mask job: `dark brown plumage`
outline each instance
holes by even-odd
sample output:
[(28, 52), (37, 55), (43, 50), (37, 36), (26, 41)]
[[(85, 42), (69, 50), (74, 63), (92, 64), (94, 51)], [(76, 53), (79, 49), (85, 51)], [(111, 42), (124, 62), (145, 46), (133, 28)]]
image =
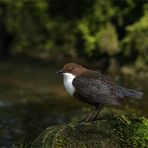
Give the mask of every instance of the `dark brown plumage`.
[[(120, 105), (121, 101), (126, 97), (139, 98), (144, 94), (141, 92), (129, 89), (126, 88), (115, 84), (105, 76), (99, 72), (85, 68), (83, 66), (73, 63), (67, 63), (60, 72), (61, 73), (70, 74), (74, 77), (72, 81), (72, 86), (74, 87), (74, 91), (72, 95), (77, 99), (83, 102), (93, 105), (99, 110), (98, 108), (101, 106), (106, 105)], [(87, 121), (91, 120), (97, 117), (93, 113), (93, 118), (92, 116), (87, 119)]]

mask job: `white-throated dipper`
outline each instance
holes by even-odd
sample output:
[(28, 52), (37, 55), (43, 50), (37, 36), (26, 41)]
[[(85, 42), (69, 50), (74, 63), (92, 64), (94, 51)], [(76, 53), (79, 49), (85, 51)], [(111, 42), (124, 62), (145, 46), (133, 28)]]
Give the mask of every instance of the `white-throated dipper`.
[(91, 70), (84, 67), (75, 63), (67, 63), (62, 69), (55, 73), (59, 73), (63, 74), (64, 80), (64, 84), (65, 88), (70, 95), (81, 101), (92, 105), (95, 106), (95, 110), (90, 114), (86, 120), (86, 121), (90, 121), (96, 119), (103, 105), (120, 105), (122, 100), (126, 97), (136, 98), (140, 98), (143, 94), (142, 92), (137, 91), (120, 86), (115, 84), (110, 80), (104, 76), (104, 75), (97, 71)]

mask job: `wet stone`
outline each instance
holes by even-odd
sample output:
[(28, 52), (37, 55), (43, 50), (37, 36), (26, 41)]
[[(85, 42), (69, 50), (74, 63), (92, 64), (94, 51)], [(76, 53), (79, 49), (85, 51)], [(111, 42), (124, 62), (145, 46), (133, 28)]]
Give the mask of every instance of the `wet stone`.
[(146, 148), (148, 145), (148, 119), (141, 117), (137, 117), (136, 115), (126, 114), (127, 115), (121, 114), (117, 114), (115, 115), (108, 115), (103, 119), (87, 123), (71, 123), (64, 125), (57, 125), (49, 127), (42, 132), (36, 139), (32, 144), (31, 148), (50, 148), (48, 147), (57, 148), (79, 148), (77, 147), (86, 148), (109, 148), (107, 147), (114, 148), (120, 148), (120, 147), (124, 148), (131, 147), (138, 148), (138, 147), (142, 148)]

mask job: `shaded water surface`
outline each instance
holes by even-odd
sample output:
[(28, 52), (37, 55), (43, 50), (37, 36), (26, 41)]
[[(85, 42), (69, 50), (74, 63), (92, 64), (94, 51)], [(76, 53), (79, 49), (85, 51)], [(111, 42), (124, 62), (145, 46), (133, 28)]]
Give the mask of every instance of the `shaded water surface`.
[[(90, 110), (90, 107), (76, 101), (68, 96), (64, 89), (62, 85), (62, 79), (54, 74), (58, 68), (54, 65), (50, 63), (48, 64), (36, 62), (16, 61), (9, 61), (7, 62), (1, 62), (0, 65), (0, 148), (8, 148), (15, 144), (24, 143), (28, 143), (35, 139), (41, 131), (45, 128), (51, 125), (63, 123), (71, 121), (79, 121), (80, 119), (85, 117)], [(144, 116), (148, 117), (148, 107), (147, 109), (148, 102), (146, 98), (148, 97), (147, 88), (148, 88), (147, 79), (143, 77), (137, 78), (125, 76), (119, 77), (114, 77), (114, 79), (118, 78), (118, 83), (133, 88), (143, 91), (145, 94), (143, 99), (135, 101), (130, 99), (130, 102), (119, 108), (113, 109), (115, 108), (104, 109), (105, 111), (110, 110), (115, 111), (119, 111), (119, 109), (123, 111), (134, 112)]]

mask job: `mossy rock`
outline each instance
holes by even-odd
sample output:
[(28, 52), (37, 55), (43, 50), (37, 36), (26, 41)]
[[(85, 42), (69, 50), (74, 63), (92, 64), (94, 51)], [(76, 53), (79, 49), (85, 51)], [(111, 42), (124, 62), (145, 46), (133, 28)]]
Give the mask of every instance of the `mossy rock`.
[(138, 117), (134, 115), (125, 115), (122, 114), (118, 115), (109, 115), (105, 117), (106, 118), (100, 120), (87, 123), (72, 123), (65, 125), (58, 125), (52, 126), (44, 130), (32, 144), (32, 148), (121, 148), (148, 148), (148, 119), (142, 117)]

